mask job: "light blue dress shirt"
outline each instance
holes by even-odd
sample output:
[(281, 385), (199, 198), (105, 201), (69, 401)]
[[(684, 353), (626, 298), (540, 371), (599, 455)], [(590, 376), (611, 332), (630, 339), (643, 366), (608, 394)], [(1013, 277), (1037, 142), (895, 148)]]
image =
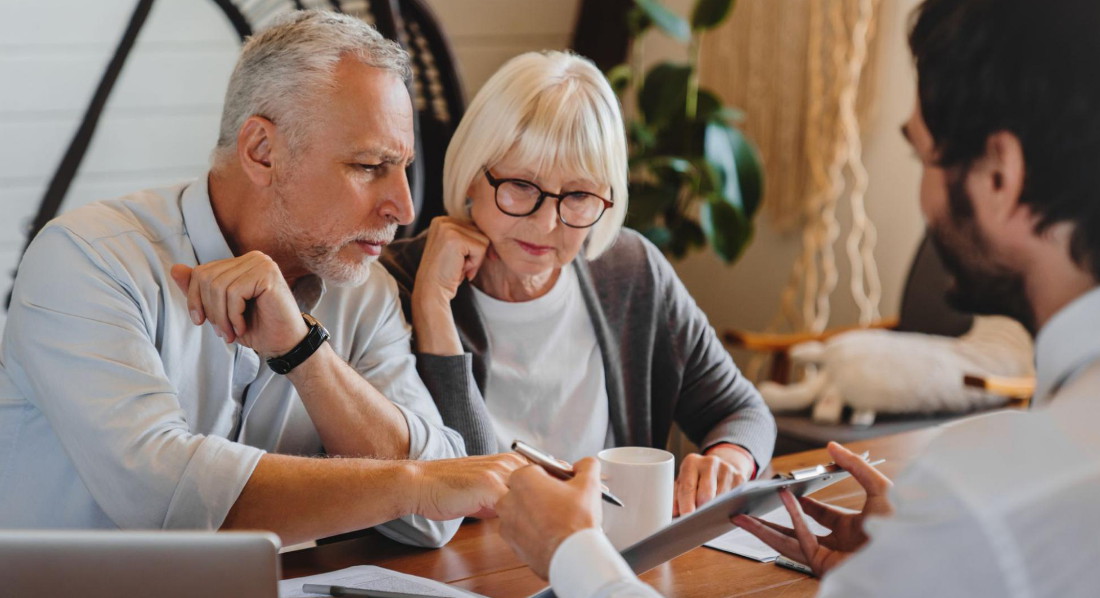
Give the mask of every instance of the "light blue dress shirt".
[[(189, 319), (186, 298), (169, 276), (173, 263), (196, 265), (233, 256), (217, 224), (204, 179), (194, 183), (138, 193), (114, 201), (98, 202), (72, 211), (51, 222), (30, 245), (18, 272), (0, 357), (0, 528), (219, 528), (264, 451), (303, 456), (323, 455), (321, 440), (294, 387), (285, 377), (274, 374), (251, 349), (224, 343), (209, 324), (195, 326)], [(310, 312), (330, 330), (332, 348), (402, 411), (409, 425), (411, 458), (438, 459), (465, 455), (462, 437), (445, 426), (416, 369), (394, 281), (381, 266), (373, 264), (368, 282), (360, 286), (327, 288), (316, 276), (303, 277), (293, 289), (303, 311)], [(379, 527), (380, 532), (407, 543), (437, 545), (451, 538), (460, 521), (434, 522), (412, 516)]]

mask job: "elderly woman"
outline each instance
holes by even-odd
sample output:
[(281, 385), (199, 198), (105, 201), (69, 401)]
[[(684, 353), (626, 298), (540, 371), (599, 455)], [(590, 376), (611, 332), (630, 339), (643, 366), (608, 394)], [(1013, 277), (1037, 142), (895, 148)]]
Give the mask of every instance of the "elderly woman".
[[(504, 65), (476, 95), (448, 147), (444, 172), (444, 204), (449, 215), (434, 219), (424, 235), (390, 245), (382, 260), (397, 280), (414, 330), (419, 369), (448, 425), (463, 433), (470, 455), (505, 451), (514, 438), (524, 439), (571, 463), (611, 445), (665, 446), (674, 420), (704, 451), (684, 458), (675, 491), (677, 509), (684, 514), (754, 475), (769, 463), (775, 436), (774, 421), (755, 388), (740, 373), (662, 253), (638, 234), (621, 228), (627, 211), (627, 160), (623, 124), (616, 98), (599, 69), (584, 58), (559, 52), (521, 54)], [(465, 405), (451, 399), (468, 387), (474, 400)]]

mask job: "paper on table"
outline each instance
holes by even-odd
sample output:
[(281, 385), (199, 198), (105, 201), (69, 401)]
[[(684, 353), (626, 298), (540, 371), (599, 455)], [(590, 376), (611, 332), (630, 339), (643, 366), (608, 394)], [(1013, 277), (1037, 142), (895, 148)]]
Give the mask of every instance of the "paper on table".
[[(763, 562), (773, 562), (780, 554), (741, 528), (737, 528), (706, 543), (705, 546)], [(761, 519), (789, 527), (791, 526), (791, 519), (785, 508), (780, 507), (764, 515)], [(806, 520), (812, 532), (819, 535), (829, 534), (829, 530), (807, 516)]]
[(433, 580), (397, 572), (374, 566), (362, 565), (316, 575), (279, 581), (279, 598), (317, 598), (319, 594), (305, 593), (302, 589), (304, 584), (308, 583), (328, 585), (336, 585), (356, 588), (411, 593), (442, 598), (466, 598), (477, 597), (484, 598), (477, 594)]

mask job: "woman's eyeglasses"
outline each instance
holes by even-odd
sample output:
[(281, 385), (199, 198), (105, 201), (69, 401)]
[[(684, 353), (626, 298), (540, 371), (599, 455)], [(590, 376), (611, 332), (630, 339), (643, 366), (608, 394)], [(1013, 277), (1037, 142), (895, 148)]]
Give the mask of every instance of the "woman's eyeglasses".
[(497, 179), (485, 168), (484, 173), (486, 178), (495, 191), (495, 202), (501, 212), (514, 217), (526, 217), (538, 211), (545, 199), (549, 197), (557, 199), (557, 212), (560, 221), (567, 226), (574, 228), (587, 228), (593, 226), (602, 216), (606, 209), (613, 205), (613, 201), (585, 191), (566, 191), (560, 194), (556, 194), (545, 191), (533, 182), (522, 179), (508, 178)]

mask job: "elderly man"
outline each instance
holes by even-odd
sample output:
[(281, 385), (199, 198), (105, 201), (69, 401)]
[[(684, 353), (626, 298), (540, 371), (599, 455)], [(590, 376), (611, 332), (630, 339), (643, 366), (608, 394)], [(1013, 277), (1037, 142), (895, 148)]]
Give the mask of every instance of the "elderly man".
[[(777, 528), (743, 516), (733, 520), (782, 552), (824, 574), (821, 596), (1093, 596), (1100, 585), (1100, 528), (1095, 513), (1100, 494), (1100, 304), (1100, 168), (1100, 43), (1100, 5), (1093, 0), (927, 0), (919, 9), (909, 40), (918, 70), (919, 99), (904, 132), (922, 163), (921, 206), (939, 250), (956, 281), (951, 296), (959, 306), (976, 312), (1010, 314), (1037, 333), (1037, 409), (1030, 413), (1003, 412), (948, 426), (891, 490), (890, 481), (835, 443), (828, 448), (838, 463), (851, 471), (869, 495), (862, 513), (844, 514), (812, 500), (783, 495), (796, 529)], [(502, 533), (539, 573), (548, 574), (559, 596), (655, 596), (654, 590), (639, 582), (598, 533), (598, 465), (581, 461), (578, 477), (566, 485), (534, 469), (522, 469), (511, 477), (512, 491), (501, 500)], [(834, 532), (817, 539), (802, 521), (803, 509)]]
[(406, 53), (355, 18), (321, 12), (295, 12), (248, 42), (231, 78), (212, 170), (202, 180), (81, 207), (53, 221), (34, 239), (20, 267), (3, 341), (0, 397), (0, 527), (272, 529), (290, 543), (377, 525), (386, 535), (415, 544), (441, 545), (456, 531), (459, 517), (492, 508), (518, 456), (429, 461), (464, 455), (462, 438), (445, 426), (418, 376), (394, 282), (374, 260), (398, 227), (413, 217), (405, 169), (414, 156), (412, 108), (405, 84), (410, 68)]

